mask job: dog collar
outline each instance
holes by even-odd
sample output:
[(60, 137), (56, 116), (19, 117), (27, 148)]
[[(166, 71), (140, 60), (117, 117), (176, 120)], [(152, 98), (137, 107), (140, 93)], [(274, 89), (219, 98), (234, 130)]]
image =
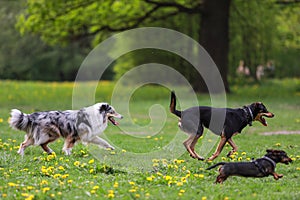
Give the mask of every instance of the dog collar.
[(252, 126), (253, 116), (252, 110), (248, 107), (250, 106), (244, 106), (243, 111), (245, 112), (249, 126)]
[(247, 107), (249, 111), (251, 117), (251, 121), (253, 121), (253, 114), (251, 109), (249, 108), (251, 107)]
[(271, 161), (271, 163), (275, 169), (276, 166), (276, 163), (270, 158), (266, 156), (264, 156), (263, 159), (265, 159), (269, 161), (270, 163)]

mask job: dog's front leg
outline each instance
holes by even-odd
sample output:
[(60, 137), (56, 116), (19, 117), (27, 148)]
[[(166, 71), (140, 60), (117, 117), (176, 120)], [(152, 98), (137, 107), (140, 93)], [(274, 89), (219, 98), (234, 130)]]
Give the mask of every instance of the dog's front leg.
[(108, 143), (108, 142), (101, 138), (97, 136), (96, 136), (92, 138), (89, 142), (97, 145), (103, 148), (107, 148), (112, 150), (116, 149)]
[(272, 174), (275, 180), (277, 180), (283, 177), (283, 174), (277, 174), (276, 172), (272, 172)]
[(228, 157), (238, 150), (238, 149), (237, 145), (233, 142), (232, 138), (229, 138), (227, 142), (229, 143), (232, 148), (232, 150), (227, 154), (227, 158)]
[(219, 144), (215, 152), (208, 160), (208, 161), (212, 161), (213, 160), (217, 157), (218, 157), (221, 152), (227, 141), (226, 137), (222, 134), (220, 143)]

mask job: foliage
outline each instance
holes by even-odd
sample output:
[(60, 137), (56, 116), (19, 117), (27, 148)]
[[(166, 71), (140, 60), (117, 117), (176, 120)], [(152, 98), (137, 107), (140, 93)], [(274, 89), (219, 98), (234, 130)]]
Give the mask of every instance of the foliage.
[[(0, 59), (0, 78), (11, 79), (58, 80), (74, 80), (77, 71), (85, 55), (94, 47), (113, 33), (132, 28), (146, 26), (164, 27), (174, 29), (186, 34), (199, 41), (200, 25), (201, 19), (200, 15), (201, 1), (179, 0), (170, 2), (163, 0), (158, 1), (150, 0), (118, 1), (108, 0), (102, 1), (90, 0), (54, 1), (38, 0), (40, 1), (30, 0), (26, 1), (1, 1), (0, 17), (3, 29), (0, 33), (1, 50)], [(298, 77), (300, 73), (298, 60), (299, 54), (299, 9), (297, 1), (265, 0), (266, 1), (253, 0), (249, 1), (231, 0), (230, 29), (229, 75), (235, 78), (235, 71), (239, 60), (244, 59), (253, 73), (258, 64), (265, 65), (267, 61), (271, 60), (275, 63), (277, 77)], [(189, 79), (193, 76), (194, 72), (192, 67), (181, 58), (162, 51), (155, 51), (155, 53), (145, 50), (125, 55), (114, 63), (114, 70), (119, 77), (133, 67), (144, 63), (157, 61), (175, 68)], [(113, 74), (110, 67), (106, 79), (111, 79)], [(22, 34), (22, 38), (15, 30), (15, 22), (18, 31)], [(190, 47), (182, 47), (188, 51)]]
[(266, 66), (267, 61), (272, 61), (276, 68), (276, 77), (299, 76), (299, 65), (296, 58), (299, 57), (299, 52), (300, 18), (297, 13), (300, 12), (300, 7), (293, 4), (281, 4), (280, 1), (269, 0), (265, 1), (254, 0), (250, 1), (235, 0), (232, 4), (231, 11), (230, 29), (231, 31), (230, 47), (231, 51), (230, 56), (231, 75), (235, 74), (236, 67), (238, 66), (239, 60), (244, 60), (246, 64), (250, 69), (254, 77), (257, 65)]
[[(0, 81), (1, 98), (0, 103), (0, 199), (85, 199), (89, 198), (100, 199), (206, 199), (266, 199), (299, 199), (299, 187), (300, 153), (299, 149), (300, 135), (277, 135), (269, 136), (261, 135), (262, 132), (285, 130), (299, 130), (299, 79), (287, 79), (266, 81), (261, 85), (254, 83), (242, 86), (238, 83), (232, 86), (233, 94), (228, 95), (228, 106), (233, 107), (238, 107), (253, 101), (259, 100), (265, 103), (269, 110), (275, 113), (275, 118), (269, 120), (269, 127), (264, 127), (257, 123), (253, 123), (253, 127), (245, 129), (242, 134), (235, 136), (235, 140), (239, 147), (239, 152), (229, 158), (225, 157), (231, 146), (225, 146), (221, 155), (213, 163), (223, 161), (229, 162), (246, 161), (263, 156), (267, 148), (282, 149), (295, 161), (289, 165), (277, 164), (276, 172), (284, 174), (283, 178), (277, 181), (270, 177), (260, 179), (236, 177), (231, 177), (222, 185), (213, 184), (218, 173), (217, 169), (209, 171), (205, 170), (211, 163), (195, 160), (189, 157), (187, 153), (178, 159), (162, 158), (152, 160), (153, 170), (146, 171), (141, 169), (131, 168), (124, 169), (119, 166), (109, 165), (101, 160), (96, 159), (86, 146), (80, 144), (76, 145), (71, 156), (64, 156), (60, 151), (63, 145), (63, 141), (59, 140), (49, 145), (57, 154), (49, 155), (43, 154), (40, 147), (26, 148), (25, 155), (22, 159), (16, 152), (24, 138), (24, 133), (10, 129), (7, 122), (11, 108), (18, 108), (27, 112), (38, 110), (71, 109), (73, 82), (59, 83), (32, 82)], [(168, 117), (166, 125), (158, 135), (141, 139), (127, 136), (119, 131), (116, 127), (108, 126), (105, 135), (118, 146), (124, 149), (111, 152), (110, 157), (126, 155), (132, 151), (138, 152), (156, 149), (169, 142), (178, 129), (177, 124), (178, 119), (167, 111)], [(139, 89), (134, 95), (133, 102), (134, 108), (133, 117), (136, 118), (136, 124), (148, 118), (148, 113), (145, 109), (146, 105), (160, 104), (168, 111), (169, 91), (158, 87), (148, 86)], [(96, 101), (109, 101), (114, 86), (114, 82), (100, 82), (96, 94)], [(199, 100), (200, 105), (210, 105), (210, 95), (200, 95)], [(178, 88), (176, 91), (179, 95), (183, 89)], [(124, 118), (119, 126), (126, 126), (123, 122)], [(197, 146), (197, 151), (201, 144), (201, 139)], [(155, 93), (156, 97), (150, 99)], [(189, 103), (189, 99), (183, 99)], [(182, 136), (187, 137), (181, 131)]]

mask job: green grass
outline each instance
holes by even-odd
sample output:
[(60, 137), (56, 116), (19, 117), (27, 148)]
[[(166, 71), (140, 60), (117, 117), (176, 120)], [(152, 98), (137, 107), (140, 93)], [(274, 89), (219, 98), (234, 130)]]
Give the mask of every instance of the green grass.
[[(64, 156), (61, 151), (63, 141), (59, 140), (49, 146), (56, 152), (56, 156), (44, 154), (39, 146), (26, 149), (24, 158), (15, 153), (24, 138), (24, 133), (10, 129), (7, 122), (10, 110), (16, 108), (28, 113), (40, 110), (59, 110), (72, 109), (72, 101), (73, 83), (54, 83), (32, 82), (0, 81), (0, 199), (102, 199), (106, 198), (123, 199), (259, 199), (300, 199), (300, 146), (300, 135), (279, 135), (265, 136), (260, 134), (264, 132), (283, 130), (300, 130), (299, 102), (300, 98), (300, 79), (288, 79), (284, 80), (269, 80), (261, 84), (249, 83), (243, 86), (236, 83), (232, 86), (232, 94), (227, 95), (227, 107), (239, 107), (257, 101), (263, 102), (269, 110), (275, 113), (275, 118), (268, 119), (269, 127), (263, 127), (258, 122), (254, 122), (252, 127), (244, 128), (243, 133), (233, 137), (239, 148), (238, 154), (231, 158), (225, 158), (230, 147), (226, 146), (222, 153), (213, 163), (219, 162), (223, 160), (234, 162), (238, 160), (244, 161), (263, 156), (267, 148), (284, 149), (294, 161), (291, 165), (277, 164), (276, 172), (284, 174), (283, 178), (277, 181), (270, 177), (259, 179), (235, 177), (231, 177), (222, 185), (213, 184), (217, 175), (217, 170), (204, 171), (211, 163), (194, 160), (188, 156), (181, 143), (187, 136), (177, 129), (177, 118), (169, 113), (168, 109), (169, 99), (169, 92), (166, 88), (151, 86), (139, 88), (130, 99), (129, 106), (124, 102), (124, 98), (116, 97), (114, 107), (122, 113), (125, 117), (118, 128), (110, 125), (102, 136), (118, 148), (114, 151), (99, 150), (93, 146), (76, 145), (71, 156)], [(94, 96), (96, 101), (110, 101), (114, 87), (114, 83), (108, 82), (101, 82), (98, 86)], [(207, 153), (206, 157), (213, 153), (214, 148), (210, 151), (201, 148), (210, 142), (214, 145), (216, 139), (212, 133), (206, 133), (204, 137), (196, 146), (198, 152)], [(180, 100), (180, 104), (183, 109), (193, 105), (189, 95), (189, 91), (183, 88), (175, 88)], [(198, 96), (200, 105), (210, 105), (210, 99), (208, 95), (202, 94)], [(174, 141), (176, 145), (170, 147), (172, 152), (185, 152), (178, 157), (170, 155), (165, 147)], [(155, 109), (150, 109), (155, 103), (162, 106)], [(122, 88), (125, 95), (131, 88)], [(126, 112), (129, 107), (130, 115)], [(152, 113), (152, 120), (148, 115)]]

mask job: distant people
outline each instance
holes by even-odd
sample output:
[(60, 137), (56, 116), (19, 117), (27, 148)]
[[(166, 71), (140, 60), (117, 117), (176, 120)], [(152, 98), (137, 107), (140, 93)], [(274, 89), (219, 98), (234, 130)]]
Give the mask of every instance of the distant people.
[(238, 75), (243, 76), (250, 76), (250, 71), (248, 67), (246, 66), (245, 65), (244, 61), (242, 60), (240, 60), (239, 65), (236, 71)]
[(274, 78), (275, 74), (275, 66), (274, 66), (272, 61), (268, 61), (266, 64), (266, 66), (260, 65), (257, 66), (256, 71), (256, 76), (257, 80), (261, 80), (263, 76), (266, 77), (270, 78)]
[(263, 75), (264, 77), (264, 66), (262, 65), (258, 65), (256, 69), (256, 79), (260, 81), (262, 78)]
[(267, 77), (272, 78), (276, 77), (275, 76), (275, 67), (272, 61), (268, 61), (265, 68), (265, 72), (267, 76)]

